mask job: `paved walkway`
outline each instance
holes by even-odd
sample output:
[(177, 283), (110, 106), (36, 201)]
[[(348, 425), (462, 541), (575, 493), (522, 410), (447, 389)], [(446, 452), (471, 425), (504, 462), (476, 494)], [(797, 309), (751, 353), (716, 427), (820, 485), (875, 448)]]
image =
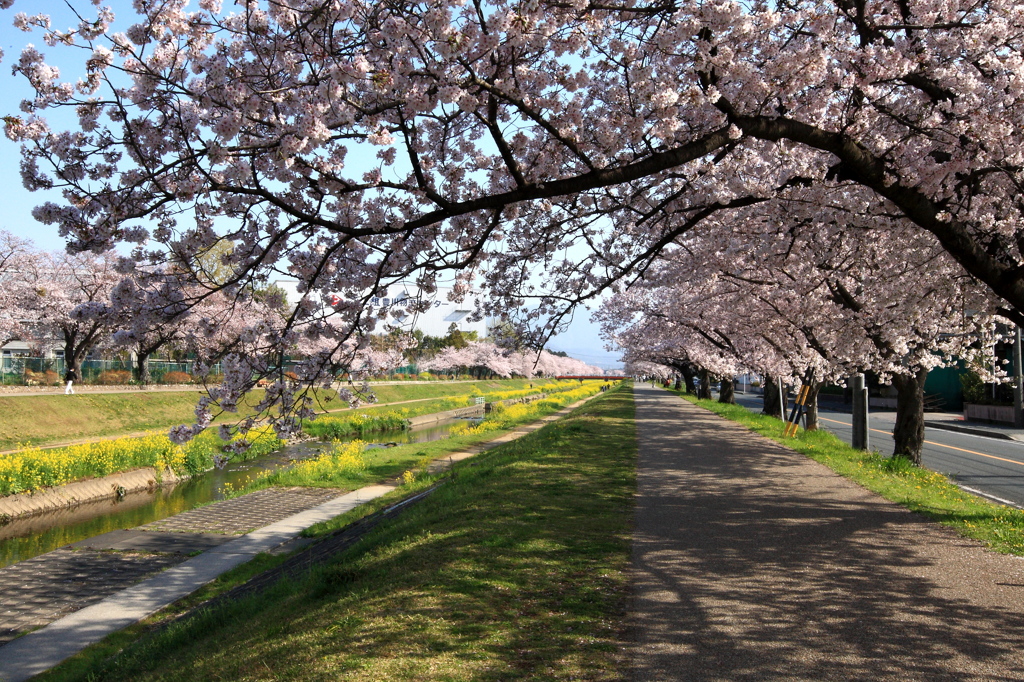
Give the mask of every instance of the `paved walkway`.
[(633, 679), (644, 680), (1024, 680), (1024, 560), (998, 554), (883, 499), (806, 458), (649, 385), (636, 386), (639, 449), (638, 502), (633, 550), (634, 594), (631, 615), (634, 630)]
[(0, 569), (0, 644), (10, 641), (23, 632), (46, 625), (70, 613), (81, 609), (167, 568), (185, 561), (187, 557), (176, 553), (162, 554), (85, 550), (77, 551), (67, 547)]

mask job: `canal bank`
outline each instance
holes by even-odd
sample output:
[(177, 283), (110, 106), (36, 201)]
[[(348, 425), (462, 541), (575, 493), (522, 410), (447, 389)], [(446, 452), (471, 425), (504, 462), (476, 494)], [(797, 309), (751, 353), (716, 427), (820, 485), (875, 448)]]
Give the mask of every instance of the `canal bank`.
[[(48, 626), (20, 637), (0, 648), (0, 679), (11, 682), (24, 680), (49, 668), (101, 638), (166, 606), (234, 567), (252, 558), (258, 552), (271, 551), (296, 537), (300, 531), (319, 521), (329, 519), (398, 487), (394, 484), (368, 486), (333, 499), (205, 551), (155, 575), (132, 587), (123, 589), (93, 604), (59, 619)], [(438, 470), (536, 430), (551, 421), (558, 419), (595, 396), (589, 396), (527, 425), (513, 429), (498, 437), (436, 459), (430, 469)], [(118, 552), (129, 558), (132, 552)], [(248, 495), (227, 502), (246, 499)]]
[[(76, 483), (35, 493), (0, 498), (0, 513), (11, 514), (0, 525), (0, 568), (112, 530), (136, 527), (223, 499), (229, 491), (244, 488), (259, 476), (319, 455), (329, 444), (317, 441), (306, 441), (286, 446), (277, 452), (247, 461), (230, 462), (224, 469), (212, 469), (191, 479), (174, 477), (157, 478), (153, 469), (142, 469)], [(462, 419), (448, 419), (401, 430), (373, 434), (372, 441), (397, 444), (429, 442), (446, 438), (455, 426), (465, 423)]]

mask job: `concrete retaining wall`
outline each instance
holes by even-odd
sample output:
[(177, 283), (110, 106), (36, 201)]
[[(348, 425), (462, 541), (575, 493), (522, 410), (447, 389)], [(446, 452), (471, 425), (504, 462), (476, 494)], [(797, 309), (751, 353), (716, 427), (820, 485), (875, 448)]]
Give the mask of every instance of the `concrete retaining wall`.
[(0, 498), (0, 518), (14, 518), (74, 506), (83, 502), (114, 498), (124, 494), (152, 490), (159, 486), (176, 484), (184, 479), (167, 470), (157, 481), (157, 473), (155, 469), (147, 467), (94, 479), (79, 481), (30, 493), (21, 493)]

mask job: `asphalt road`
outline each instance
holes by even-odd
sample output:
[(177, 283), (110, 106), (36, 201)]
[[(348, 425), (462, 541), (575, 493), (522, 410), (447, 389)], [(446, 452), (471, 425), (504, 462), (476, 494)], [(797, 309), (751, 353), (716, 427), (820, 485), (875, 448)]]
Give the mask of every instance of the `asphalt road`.
[[(1024, 508), (1024, 443), (1020, 442), (965, 434), (926, 427), (926, 442), (922, 454), (923, 465), (927, 468), (949, 475), (956, 483), (968, 489), (1001, 502)], [(869, 415), (870, 446), (884, 455), (891, 455), (893, 450), (892, 428), (895, 420), (895, 411), (878, 411)], [(831, 431), (848, 444), (851, 439), (851, 414), (819, 409), (819, 419), (822, 427)], [(758, 412), (763, 408), (761, 395), (736, 393), (737, 403)]]

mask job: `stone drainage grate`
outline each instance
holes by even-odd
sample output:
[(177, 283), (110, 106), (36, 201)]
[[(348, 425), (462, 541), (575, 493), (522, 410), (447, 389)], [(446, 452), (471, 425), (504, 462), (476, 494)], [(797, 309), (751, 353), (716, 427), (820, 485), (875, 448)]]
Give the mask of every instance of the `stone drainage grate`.
[(272, 488), (258, 491), (239, 497), (218, 502), (141, 526), (139, 530), (188, 533), (218, 533), (232, 535), (240, 535), (276, 522), (339, 496), (343, 492), (335, 489), (295, 488)]
[(20, 633), (43, 626), (67, 614), (99, 601), (153, 574), (180, 563), (188, 558), (183, 554), (151, 554), (135, 552), (109, 552), (63, 548), (0, 569), (0, 645), (14, 638)]
[(165, 569), (185, 561), (191, 555), (216, 547), (252, 530), (266, 526), (335, 498), (343, 493), (331, 489), (290, 488), (263, 490), (189, 511), (133, 529), (109, 532), (0, 569), (0, 645), (27, 631), (40, 627), (81, 609)]

